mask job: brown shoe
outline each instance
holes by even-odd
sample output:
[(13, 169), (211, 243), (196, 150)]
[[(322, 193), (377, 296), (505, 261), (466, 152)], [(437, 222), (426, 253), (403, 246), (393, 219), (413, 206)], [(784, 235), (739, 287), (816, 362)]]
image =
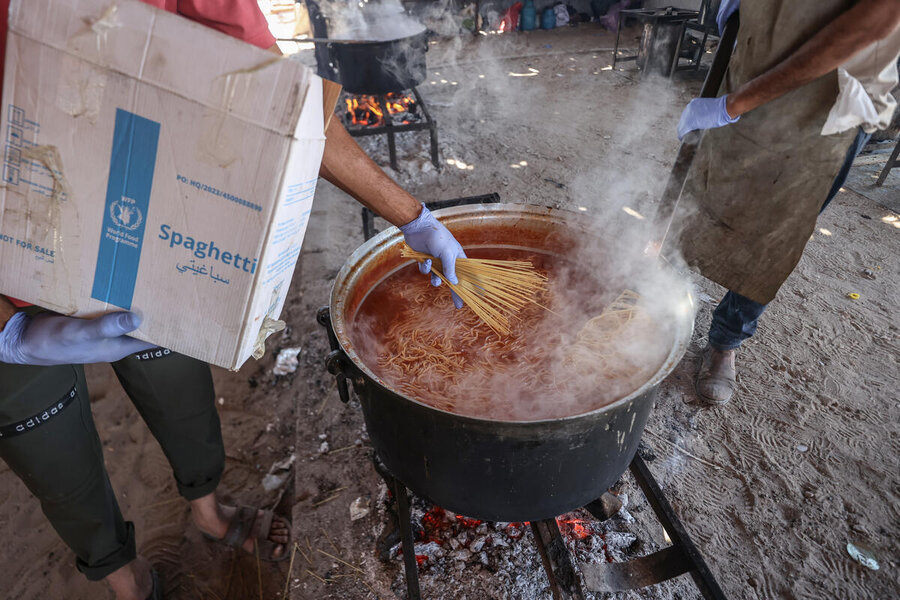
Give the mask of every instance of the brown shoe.
[(696, 390), (700, 400), (709, 405), (719, 405), (728, 402), (733, 395), (736, 388), (736, 375), (735, 360), (736, 350), (723, 351), (707, 346), (703, 351), (701, 364), (696, 382)]

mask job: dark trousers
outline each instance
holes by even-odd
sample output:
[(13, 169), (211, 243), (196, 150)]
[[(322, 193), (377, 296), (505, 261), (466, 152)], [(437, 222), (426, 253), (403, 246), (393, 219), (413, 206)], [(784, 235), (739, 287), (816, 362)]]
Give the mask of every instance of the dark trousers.
[[(40, 502), (44, 513), (64, 542), (75, 552), (77, 568), (92, 580), (99, 580), (136, 558), (134, 526), (123, 519), (105, 468), (101, 442), (94, 425), (83, 368), (75, 365), (36, 367), (0, 363), (0, 455)], [(212, 378), (207, 364), (165, 350), (159, 349), (128, 357), (112, 365), (121, 384), (161, 446), (172, 467), (179, 492), (190, 501), (215, 491), (224, 468), (224, 450), (219, 419), (215, 406)]]
[[(758, 303), (732, 291), (728, 291), (714, 311), (708, 337), (710, 346), (719, 350), (730, 350), (738, 348), (741, 343), (756, 333), (759, 319), (768, 305)], [(844, 184), (855, 159), (865, 146), (871, 136), (860, 129), (856, 137), (848, 150), (843, 164), (820, 210), (820, 214), (828, 206)]]

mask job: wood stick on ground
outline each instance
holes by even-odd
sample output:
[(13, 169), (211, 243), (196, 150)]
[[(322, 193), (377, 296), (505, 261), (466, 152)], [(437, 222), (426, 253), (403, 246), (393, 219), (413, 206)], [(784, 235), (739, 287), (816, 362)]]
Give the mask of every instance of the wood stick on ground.
[(300, 552), (309, 565), (313, 564), (309, 556), (304, 551), (300, 546), (299, 543), (295, 543), (296, 549)]
[(180, 496), (178, 497), (172, 498), (140, 507), (139, 511), (140, 510), (145, 510), (173, 503), (182, 499)]
[(331, 539), (325, 531), (324, 528), (320, 527), (320, 530), (334, 550), (336, 554), (340, 554), (340, 551), (336, 545)]
[(351, 445), (339, 448), (335, 450), (330, 450), (327, 454), (333, 454), (344, 451), (357, 448), (360, 449), (370, 449), (371, 446), (362, 445), (358, 446), (354, 444), (355, 445)]
[(365, 586), (374, 596), (376, 600), (380, 599), (378, 594), (369, 584), (364, 581), (361, 577), (357, 576), (357, 580)]
[(322, 505), (333, 500), (339, 496), (341, 492), (348, 489), (349, 486), (340, 486), (342, 487), (335, 488), (324, 493), (332, 495), (324, 499), (313, 504), (312, 503), (312, 507), (317, 507)]
[(258, 543), (254, 542), (255, 553), (256, 559), (258, 580), (259, 592), (259, 600), (263, 600), (263, 591), (261, 569), (259, 549)]
[(232, 558), (229, 569), (229, 573), (228, 577), (225, 591), (223, 595), (227, 599), (232, 585), (234, 573), (234, 569), (236, 558), (236, 553)]
[(678, 445), (648, 430), (645, 430), (646, 433), (658, 440), (678, 450), (689, 457), (694, 459), (717, 470), (722, 470), (723, 467), (699, 457), (695, 455)]
[(296, 552), (300, 548), (296, 542), (293, 545), (289, 563), (289, 567), (286, 578), (284, 589), (282, 596), (282, 600), (287, 600), (287, 596), (289, 591), (289, 586), (292, 574)]
[(306, 572), (310, 575), (324, 584), (328, 584), (329, 582), (324, 579), (309, 569), (305, 569)]
[(311, 507), (316, 508), (334, 500), (338, 498), (342, 494), (338, 493), (331, 496), (311, 505)]
[(357, 571), (362, 574), (366, 573), (360, 568), (340, 558), (322, 550), (318, 549), (317, 551), (322, 554), (347, 566)]

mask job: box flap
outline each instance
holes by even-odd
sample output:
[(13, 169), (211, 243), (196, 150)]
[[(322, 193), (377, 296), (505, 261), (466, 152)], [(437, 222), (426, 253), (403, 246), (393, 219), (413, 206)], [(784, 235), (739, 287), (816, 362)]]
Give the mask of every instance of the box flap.
[[(185, 97), (208, 107), (224, 111), (231, 116), (286, 135), (292, 135), (311, 71), (298, 61), (276, 58), (271, 53), (178, 15), (158, 9), (138, 0), (71, 0), (64, 2), (49, 0), (13, 2), (10, 14), (10, 30), (103, 68), (108, 68)], [(174, 55), (185, 60), (172, 61)]]

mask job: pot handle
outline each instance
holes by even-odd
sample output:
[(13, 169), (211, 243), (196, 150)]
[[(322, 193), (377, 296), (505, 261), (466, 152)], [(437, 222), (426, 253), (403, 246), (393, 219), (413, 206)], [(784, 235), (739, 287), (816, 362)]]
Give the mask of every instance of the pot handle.
[(327, 371), (336, 377), (338, 390), (341, 401), (346, 404), (350, 401), (348, 381), (352, 382), (355, 392), (360, 396), (364, 395), (366, 387), (366, 381), (362, 374), (352, 363), (343, 351), (339, 349), (331, 351), (325, 360)]
[(326, 306), (319, 309), (317, 313), (317, 322), (325, 328), (327, 333), (331, 350), (325, 360), (326, 370), (336, 378), (339, 395), (342, 402), (348, 403), (350, 398), (349, 393), (348, 380), (352, 382), (355, 390), (358, 395), (362, 396), (365, 391), (365, 378), (341, 348), (334, 331), (330, 316), (330, 308)]

